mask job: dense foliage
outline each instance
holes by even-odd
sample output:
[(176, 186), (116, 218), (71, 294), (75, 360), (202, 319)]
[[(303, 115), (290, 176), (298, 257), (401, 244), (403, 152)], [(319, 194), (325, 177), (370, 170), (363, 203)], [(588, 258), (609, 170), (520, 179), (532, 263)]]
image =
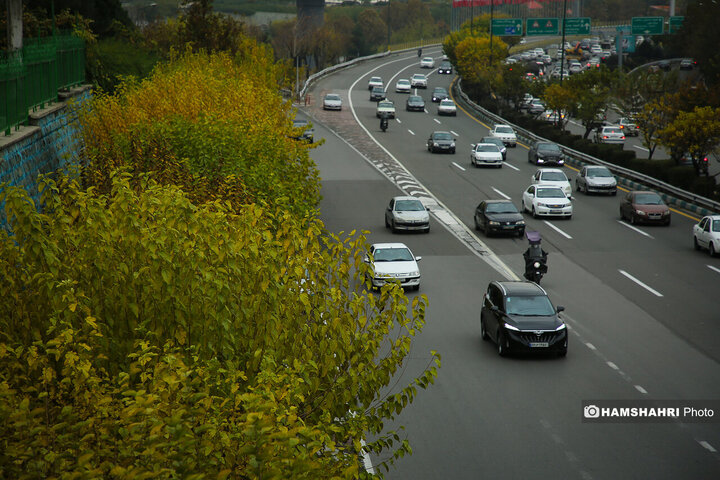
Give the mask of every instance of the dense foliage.
[(288, 479), (362, 478), (359, 457), (363, 449), (379, 454), (387, 466), (410, 451), (407, 440), (382, 428), (434, 379), (440, 359), (436, 354), (421, 375), (398, 386), (396, 375), (410, 351), (412, 338), (423, 328), (426, 304), (424, 295), (410, 302), (399, 287), (391, 284), (378, 295), (366, 291), (365, 236), (329, 234), (315, 216), (320, 184), (305, 143), (291, 139), (293, 110), (277, 96), (271, 55), (259, 46), (236, 56), (188, 52), (157, 68), (147, 80), (122, 82), (116, 95), (101, 94), (80, 111), (87, 163), (78, 174), (44, 180), (41, 214), (22, 189), (0, 188), (11, 232), (0, 232), (0, 396), (0, 478)]

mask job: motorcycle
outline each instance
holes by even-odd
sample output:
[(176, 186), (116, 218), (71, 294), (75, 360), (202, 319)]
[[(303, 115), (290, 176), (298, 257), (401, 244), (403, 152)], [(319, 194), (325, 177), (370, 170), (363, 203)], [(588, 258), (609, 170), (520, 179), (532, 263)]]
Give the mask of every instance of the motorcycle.
[(383, 116), (380, 120), (380, 127), (383, 132), (384, 132), (387, 130), (388, 126), (388, 121), (387, 117)]
[(524, 276), (527, 280), (539, 284), (542, 278), (547, 272), (547, 253), (541, 248), (541, 237), (539, 233), (534, 231), (526, 231), (526, 237), (529, 243), (529, 247), (523, 254), (525, 262), (525, 271)]

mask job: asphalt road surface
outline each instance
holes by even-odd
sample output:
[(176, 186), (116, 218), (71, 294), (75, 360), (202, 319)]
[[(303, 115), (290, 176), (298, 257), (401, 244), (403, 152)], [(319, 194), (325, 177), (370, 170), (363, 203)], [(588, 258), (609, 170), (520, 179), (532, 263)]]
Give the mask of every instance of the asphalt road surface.
[[(616, 197), (575, 195), (573, 220), (534, 219), (526, 214), (527, 229), (540, 231), (549, 257), (549, 274), (541, 281), (554, 304), (566, 306), (564, 317), (570, 329), (568, 358), (498, 357), (493, 343), (481, 341), (479, 323), (482, 296), (489, 282), (520, 277), (526, 241), (515, 238), (488, 238), (472, 231), (472, 212), (481, 199), (510, 197), (519, 207), (520, 197), (536, 167), (528, 163), (525, 145), (510, 150), (503, 169), (471, 168), (469, 161), (470, 146), (489, 129), (460, 110), (457, 117), (440, 117), (429, 97), (434, 86), (448, 86), (454, 77), (431, 72), (428, 89), (419, 91), (426, 101), (426, 112), (404, 112), (406, 94), (394, 94), (395, 80), (423, 72), (414, 51), (360, 64), (323, 79), (312, 89), (309, 104), (301, 110), (315, 122), (315, 138), (326, 142), (312, 152), (323, 178), (322, 219), (330, 231), (370, 230), (370, 242), (401, 241), (421, 256), (422, 292), (429, 298), (426, 327), (417, 339), (400, 383), (406, 384), (427, 366), (431, 349), (443, 355), (437, 383), (419, 395), (388, 429), (403, 427), (414, 451), (386, 474), (389, 479), (569, 478), (590, 479), (646, 478), (661, 479), (720, 479), (720, 423), (599, 424), (583, 422), (584, 400), (684, 400), (720, 399), (720, 298), (720, 259), (692, 250), (691, 226), (697, 219), (674, 210), (671, 227), (633, 227), (619, 220), (618, 207), (622, 192)], [(384, 227), (383, 212), (392, 195), (413, 194), (430, 206), (432, 227), (430, 234), (393, 234)], [(383, 134), (366, 86), (369, 75), (382, 75), (398, 114)], [(424, 143), (433, 130), (451, 131), (457, 140), (456, 155), (429, 154)], [(325, 112), (320, 108), (323, 94), (339, 93), (345, 102), (342, 112)], [(369, 460), (378, 472), (386, 458), (373, 456)], [(438, 48), (423, 52), (441, 58)], [(576, 172), (566, 166), (566, 172), (572, 181)]]

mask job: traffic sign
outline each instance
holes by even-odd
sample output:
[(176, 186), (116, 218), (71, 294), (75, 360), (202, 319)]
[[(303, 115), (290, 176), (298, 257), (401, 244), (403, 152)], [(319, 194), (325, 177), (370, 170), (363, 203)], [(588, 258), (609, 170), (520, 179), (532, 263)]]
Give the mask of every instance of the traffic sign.
[(669, 17), (668, 29), (668, 33), (676, 33), (682, 26), (685, 17), (683, 16), (673, 16)]
[(530, 18), (526, 20), (526, 35), (529, 36), (552, 35), (559, 35), (559, 18)]
[(565, 34), (568, 35), (589, 35), (591, 31), (591, 21), (590, 17), (579, 17), (577, 18), (567, 18), (564, 20)]
[(522, 19), (518, 18), (501, 18), (501, 19), (492, 19), (492, 34), (496, 36), (523, 36)]
[(664, 30), (664, 17), (658, 16), (654, 17), (632, 17), (632, 26), (631, 33), (634, 35), (662, 35)]

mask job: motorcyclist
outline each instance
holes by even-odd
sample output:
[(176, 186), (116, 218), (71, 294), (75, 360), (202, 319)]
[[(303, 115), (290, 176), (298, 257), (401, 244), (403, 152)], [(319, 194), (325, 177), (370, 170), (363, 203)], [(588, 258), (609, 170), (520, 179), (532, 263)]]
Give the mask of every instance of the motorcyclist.
[(525, 271), (524, 276), (527, 280), (539, 282), (543, 275), (547, 273), (547, 252), (544, 251), (541, 246), (541, 238), (539, 232), (533, 232), (527, 231), (526, 236), (530, 245), (523, 255), (525, 262)]
[(422, 48), (418, 48), (418, 57), (419, 59), (422, 55)]
[(388, 126), (388, 115), (386, 112), (382, 112), (384, 113), (381, 113), (380, 122), (380, 127), (383, 132), (387, 130)]

